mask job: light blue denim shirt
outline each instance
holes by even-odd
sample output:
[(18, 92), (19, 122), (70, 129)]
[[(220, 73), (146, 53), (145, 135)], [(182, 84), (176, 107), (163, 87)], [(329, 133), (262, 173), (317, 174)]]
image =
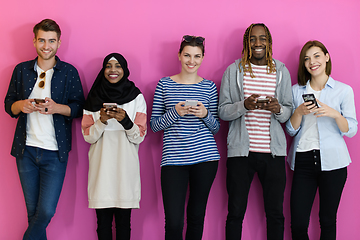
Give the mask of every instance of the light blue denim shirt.
[[(317, 122), (319, 135), (321, 163), (321, 167), (323, 171), (328, 171), (342, 168), (348, 166), (351, 161), (349, 153), (345, 142), (342, 136), (353, 137), (357, 131), (357, 124), (353, 90), (350, 86), (335, 80), (331, 77), (329, 77), (324, 89), (321, 90), (320, 101), (341, 113), (347, 120), (349, 129), (348, 132), (341, 132), (334, 119), (329, 117), (321, 117), (317, 118)], [(298, 129), (294, 129), (289, 119), (286, 124), (286, 130), (290, 136), (295, 136), (290, 149), (287, 160), (292, 170), (294, 171), (296, 150), (300, 139), (302, 135), (302, 127), (303, 121)], [(306, 87), (310, 82), (309, 80), (306, 86), (302, 86), (296, 84), (292, 86), (293, 102), (293, 113), (297, 107), (303, 103), (302, 94), (306, 93)]]

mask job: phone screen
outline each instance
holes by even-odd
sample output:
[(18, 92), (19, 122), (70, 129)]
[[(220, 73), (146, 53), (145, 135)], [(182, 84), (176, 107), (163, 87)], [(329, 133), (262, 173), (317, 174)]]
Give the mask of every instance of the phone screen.
[(113, 111), (117, 108), (117, 104), (115, 103), (103, 103), (103, 106), (108, 110)]
[(312, 93), (308, 94), (304, 94), (302, 95), (304, 102), (312, 102), (310, 103), (315, 104), (316, 107), (318, 107), (318, 105), (316, 101), (315, 95)]
[(185, 102), (185, 106), (190, 106), (194, 107), (197, 106), (198, 102), (197, 100), (186, 100)]
[(269, 101), (269, 99), (267, 98), (257, 98), (256, 102), (259, 103), (268, 103)]

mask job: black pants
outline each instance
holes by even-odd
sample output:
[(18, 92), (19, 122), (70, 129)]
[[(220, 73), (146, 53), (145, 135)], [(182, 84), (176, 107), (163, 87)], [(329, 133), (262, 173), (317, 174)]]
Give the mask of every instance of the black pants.
[(201, 240), (202, 238), (205, 213), (209, 192), (216, 174), (218, 166), (218, 161), (212, 161), (208, 162), (184, 166), (163, 166), (161, 169), (161, 183), (165, 216), (165, 240), (182, 240), (184, 220), (184, 216), (185, 200), (188, 187), (189, 187), (189, 197), (187, 207), (187, 221), (186, 240)]
[(264, 203), (267, 222), (267, 239), (279, 240), (283, 240), (284, 228), (283, 203), (286, 180), (285, 161), (285, 157), (272, 157), (272, 155), (267, 153), (258, 153), (250, 152), (248, 157), (232, 157), (227, 159), (227, 189), (229, 197), (228, 202), (228, 213), (226, 223), (226, 240), (240, 240), (241, 238), (243, 221), (247, 206), (248, 199), (248, 195), (253, 177), (256, 171), (262, 185), (263, 191)]
[(97, 230), (98, 238), (100, 240), (112, 240), (112, 223), (115, 215), (116, 233), (116, 240), (130, 240), (130, 232), (131, 230), (130, 225), (131, 209), (111, 208), (106, 208), (104, 209), (96, 209), (97, 221), (98, 226)]
[(298, 152), (296, 153), (294, 174), (293, 179), (290, 204), (291, 204), (291, 220), (292, 240), (308, 240), (308, 229), (311, 210), (317, 190), (319, 188), (319, 198), (320, 202), (319, 215), (321, 230), (320, 240), (336, 240), (336, 220), (337, 212), (342, 193), (347, 177), (347, 167), (330, 171), (321, 171), (321, 167), (320, 150), (313, 150), (308, 152)]

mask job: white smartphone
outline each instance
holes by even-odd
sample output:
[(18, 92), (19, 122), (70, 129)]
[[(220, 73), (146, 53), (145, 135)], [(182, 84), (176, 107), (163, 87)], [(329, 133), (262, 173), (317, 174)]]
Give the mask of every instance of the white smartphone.
[(194, 107), (197, 106), (198, 102), (197, 100), (186, 100), (185, 102), (185, 106), (190, 106)]
[(103, 105), (106, 109), (107, 110), (112, 111), (116, 111), (117, 107), (117, 103), (103, 103)]

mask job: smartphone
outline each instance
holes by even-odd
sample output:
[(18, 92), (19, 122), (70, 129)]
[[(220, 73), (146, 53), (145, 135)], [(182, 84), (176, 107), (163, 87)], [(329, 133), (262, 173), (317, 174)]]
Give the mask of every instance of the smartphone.
[(45, 103), (45, 99), (34, 99), (34, 100), (36, 104)]
[(117, 103), (103, 103), (103, 106), (107, 109), (105, 110), (112, 111), (116, 111), (117, 107)]
[(319, 107), (316, 101), (315, 95), (312, 93), (308, 93), (310, 94), (304, 94), (302, 95), (304, 102), (312, 102), (310, 103), (315, 104), (316, 107)]
[(268, 103), (270, 99), (268, 98), (257, 98), (257, 101), (255, 102), (260, 103)]
[(194, 107), (197, 106), (198, 102), (197, 100), (186, 100), (185, 102), (185, 106), (190, 106)]

